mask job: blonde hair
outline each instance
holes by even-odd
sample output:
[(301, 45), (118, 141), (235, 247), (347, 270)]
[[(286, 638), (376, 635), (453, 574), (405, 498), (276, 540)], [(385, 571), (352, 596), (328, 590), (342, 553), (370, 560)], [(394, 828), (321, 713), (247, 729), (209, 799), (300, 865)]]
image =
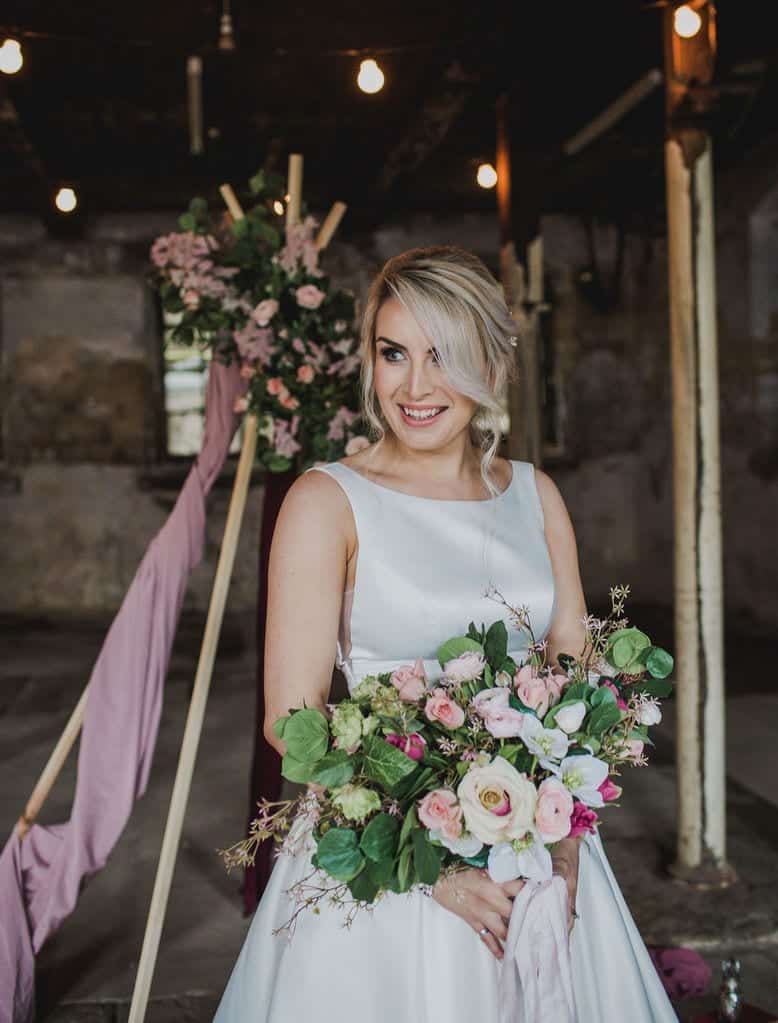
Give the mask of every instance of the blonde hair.
[(498, 491), (489, 473), (499, 443), (503, 411), (501, 403), (508, 382), (515, 377), (515, 325), (508, 310), (501, 287), (481, 260), (473, 254), (456, 246), (437, 246), (411, 249), (387, 261), (372, 283), (369, 290), (361, 330), (362, 369), (361, 374), (362, 408), (371, 439), (380, 443), (386, 435), (387, 425), (375, 396), (374, 381), (376, 320), (381, 304), (393, 296), (402, 303), (437, 350), (440, 365), (454, 388), (477, 403), (478, 408), (471, 422), (471, 441), (481, 452), (481, 477), (489, 493), (494, 497)]

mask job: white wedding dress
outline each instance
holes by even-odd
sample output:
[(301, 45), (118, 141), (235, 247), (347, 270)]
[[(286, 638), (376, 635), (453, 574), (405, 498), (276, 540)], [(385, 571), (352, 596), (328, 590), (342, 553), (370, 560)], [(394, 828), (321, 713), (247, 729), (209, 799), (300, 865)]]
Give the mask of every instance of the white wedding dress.
[[(371, 481), (339, 462), (308, 470), (328, 472), (340, 485), (349, 499), (357, 527), (359, 547), (354, 589), (345, 595), (336, 659), (350, 687), (365, 675), (393, 669), (423, 656), (430, 679), (441, 673), (433, 653), (444, 639), (465, 633), (471, 620), (479, 626), (503, 617), (509, 631), (509, 653), (518, 661), (525, 655), (526, 637), (512, 626), (507, 608), (484, 594), (491, 583), (512, 606), (527, 605), (537, 639), (547, 634), (554, 611), (554, 584), (532, 464), (514, 460), (511, 485), (495, 498), (481, 501), (432, 499), (404, 494)], [(311, 871), (309, 849), (278, 857), (217, 1011), (215, 1023), (392, 1023), (409, 1020), (420, 1023), (498, 1023), (498, 983), (501, 966), (467, 923), (418, 890), (384, 896), (371, 911), (360, 911), (349, 929), (343, 928), (344, 910), (324, 904), (318, 916), (303, 909), (291, 940), (272, 932), (290, 919), (295, 907), (286, 890)], [(612, 873), (598, 836), (587, 836), (581, 847), (577, 904), (579, 917), (571, 936), (572, 973), (578, 1023), (668, 1023), (677, 1019)]]

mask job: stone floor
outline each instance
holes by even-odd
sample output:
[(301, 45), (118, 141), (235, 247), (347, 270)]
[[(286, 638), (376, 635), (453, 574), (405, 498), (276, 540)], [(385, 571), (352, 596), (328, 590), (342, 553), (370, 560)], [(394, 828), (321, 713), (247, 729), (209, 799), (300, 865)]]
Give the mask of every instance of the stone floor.
[[(720, 958), (734, 954), (742, 959), (745, 996), (756, 1005), (778, 1012), (778, 788), (778, 688), (765, 668), (778, 652), (778, 643), (768, 638), (737, 634), (727, 637), (728, 723), (728, 818), (730, 857), (740, 881), (725, 891), (697, 891), (670, 880), (665, 868), (674, 854), (674, 792), (672, 706), (658, 730), (653, 767), (626, 775), (624, 807), (613, 810), (603, 830), (608, 855), (647, 943), (684, 944), (698, 949), (714, 969), (712, 988), (716, 988)], [(239, 876), (227, 876), (215, 851), (241, 836), (247, 802), (247, 778), (252, 739), (254, 652), (244, 638), (250, 631), (238, 623), (226, 629), (220, 648), (149, 1007), (148, 1019), (161, 1023), (174, 1019), (209, 1020), (248, 927), (239, 899)], [(198, 651), (201, 623), (185, 622), (179, 631), (169, 672), (164, 710), (150, 783), (105, 869), (86, 886), (76, 910), (42, 950), (36, 967), (40, 1021), (72, 1020), (119, 1023), (127, 1014)], [(8, 835), (87, 678), (105, 635), (107, 622), (0, 621), (0, 742), (5, 770), (0, 775), (0, 832)], [(40, 819), (52, 824), (67, 817), (73, 790), (75, 761), (73, 754)], [(672, 646), (671, 623), (661, 609), (632, 609), (632, 617), (664, 645)], [(681, 1018), (689, 1019), (711, 1002), (680, 1003)]]

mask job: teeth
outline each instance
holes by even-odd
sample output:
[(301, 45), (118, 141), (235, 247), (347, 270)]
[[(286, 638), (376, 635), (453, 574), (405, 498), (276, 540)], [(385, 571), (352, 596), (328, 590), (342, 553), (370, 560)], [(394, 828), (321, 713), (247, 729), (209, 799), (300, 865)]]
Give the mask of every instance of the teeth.
[(404, 413), (412, 418), (419, 419), (426, 419), (431, 418), (443, 410), (443, 407), (423, 411), (413, 410), (406, 407), (402, 406)]

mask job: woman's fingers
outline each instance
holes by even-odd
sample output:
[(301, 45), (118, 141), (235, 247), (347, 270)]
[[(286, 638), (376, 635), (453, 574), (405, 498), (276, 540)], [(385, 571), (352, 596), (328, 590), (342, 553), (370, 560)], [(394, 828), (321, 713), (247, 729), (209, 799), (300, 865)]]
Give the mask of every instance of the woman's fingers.
[(502, 916), (495, 912), (487, 912), (484, 916), (483, 925), (487, 927), (494, 936), (503, 942), (507, 939), (508, 927)]
[(519, 878), (512, 881), (502, 883), (499, 886), (508, 897), (512, 899), (516, 897), (522, 889), (526, 883), (524, 879)]

